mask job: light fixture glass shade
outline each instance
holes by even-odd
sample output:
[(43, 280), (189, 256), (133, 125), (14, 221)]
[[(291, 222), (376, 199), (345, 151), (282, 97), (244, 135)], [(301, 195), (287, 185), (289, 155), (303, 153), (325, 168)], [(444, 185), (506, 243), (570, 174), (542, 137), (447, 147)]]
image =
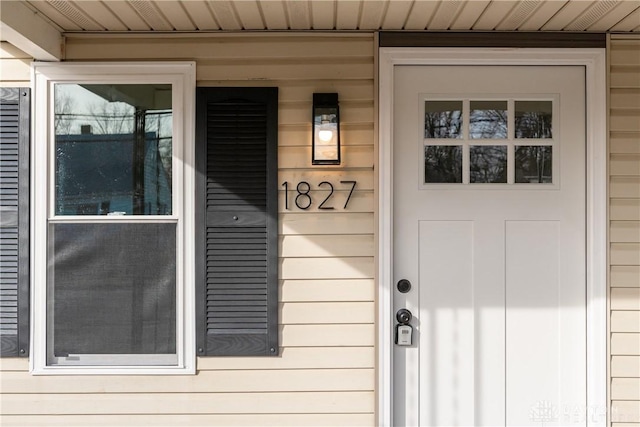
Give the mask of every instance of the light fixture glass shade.
[(313, 131), (312, 154), (312, 164), (317, 165), (336, 165), (340, 164), (340, 145), (339, 116), (338, 97), (337, 93), (315, 93), (313, 96)]

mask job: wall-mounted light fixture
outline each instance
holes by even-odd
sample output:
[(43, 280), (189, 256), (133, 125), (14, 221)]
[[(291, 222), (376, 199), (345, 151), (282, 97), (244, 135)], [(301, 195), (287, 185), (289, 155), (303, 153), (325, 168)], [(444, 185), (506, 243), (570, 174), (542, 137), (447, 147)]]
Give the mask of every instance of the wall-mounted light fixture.
[(313, 127), (312, 154), (312, 165), (337, 165), (341, 164), (340, 145), (339, 116), (338, 93), (313, 93), (313, 109), (312, 113)]

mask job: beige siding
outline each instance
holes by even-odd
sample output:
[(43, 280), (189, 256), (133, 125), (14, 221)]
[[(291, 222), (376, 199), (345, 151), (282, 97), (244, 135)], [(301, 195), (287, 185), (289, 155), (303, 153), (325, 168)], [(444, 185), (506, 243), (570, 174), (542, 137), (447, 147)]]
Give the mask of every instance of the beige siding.
[[(283, 187), (280, 192), (281, 357), (274, 358), (199, 358), (196, 376), (86, 376), (77, 377), (29, 376), (26, 360), (2, 360), (1, 396), (2, 425), (114, 425), (281, 426), (374, 425), (375, 344), (374, 223), (374, 47), (372, 34), (346, 35), (264, 34), (146, 38), (142, 37), (68, 37), (65, 56), (71, 61), (128, 60), (196, 60), (198, 86), (279, 86), (279, 180), (294, 183), (304, 180), (315, 185), (326, 180), (336, 185), (334, 212), (319, 211), (316, 206), (306, 212), (295, 208), (285, 211)], [(310, 117), (313, 92), (339, 92), (344, 159), (342, 167), (310, 167)], [(341, 209), (349, 189), (340, 187), (340, 180), (356, 180), (358, 185), (347, 210)], [(319, 201), (328, 193), (316, 193)]]
[[(347, 211), (321, 212), (315, 207), (306, 212), (284, 209), (284, 193), (280, 191), (281, 317), (281, 356), (276, 358), (199, 358), (197, 376), (177, 377), (32, 377), (25, 360), (0, 359), (2, 425), (125, 425), (268, 426), (375, 425), (375, 369), (374, 196), (374, 92), (373, 37), (369, 35), (289, 35), (265, 34), (150, 38), (138, 37), (69, 37), (66, 49), (68, 60), (197, 60), (198, 86), (276, 86), (280, 88), (279, 171), (281, 182), (358, 180), (358, 188)], [(610, 307), (610, 375), (611, 419), (613, 427), (640, 427), (640, 208), (640, 38), (612, 37), (610, 56)], [(310, 167), (310, 112), (312, 92), (339, 92), (342, 110), (344, 163), (340, 168)], [(30, 58), (7, 43), (0, 43), (0, 86), (28, 85)], [(346, 197), (346, 190), (338, 190), (336, 200)]]
[[(258, 415), (244, 414), (221, 415), (199, 414), (180, 415), (150, 414), (131, 414), (129, 415), (112, 415), (108, 416), (98, 415), (56, 415), (2, 416), (8, 425), (55, 427), (66, 427), (77, 426), (81, 427), (94, 426), (111, 427), (115, 426), (166, 427), (187, 426), (194, 427), (224, 427), (233, 426), (256, 427), (302, 427), (313, 426), (317, 427), (336, 426), (368, 426), (376, 424), (372, 414), (316, 414), (312, 416), (301, 414), (262, 414)], [(632, 425), (630, 426), (625, 424), (624, 427), (637, 427)]]
[(30, 66), (32, 59), (25, 53), (7, 42), (0, 41), (0, 87), (26, 87), (30, 86)]
[(610, 181), (610, 316), (611, 343), (610, 375), (611, 419), (614, 427), (640, 427), (640, 37), (612, 36), (610, 55), (610, 155), (609, 159)]

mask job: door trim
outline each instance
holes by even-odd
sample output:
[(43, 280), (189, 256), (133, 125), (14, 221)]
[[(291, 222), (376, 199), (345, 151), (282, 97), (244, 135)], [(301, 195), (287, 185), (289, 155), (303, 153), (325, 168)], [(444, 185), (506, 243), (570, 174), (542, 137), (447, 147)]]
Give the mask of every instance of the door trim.
[(587, 204), (586, 208), (587, 268), (587, 412), (589, 426), (607, 426), (607, 400), (607, 134), (606, 49), (509, 49), (461, 48), (453, 49), (431, 48), (380, 48), (378, 59), (379, 68), (378, 123), (378, 267), (377, 390), (377, 425), (391, 427), (393, 420), (393, 282), (393, 143), (393, 88), (394, 66), (399, 65), (561, 65), (585, 66), (586, 71), (586, 168)]

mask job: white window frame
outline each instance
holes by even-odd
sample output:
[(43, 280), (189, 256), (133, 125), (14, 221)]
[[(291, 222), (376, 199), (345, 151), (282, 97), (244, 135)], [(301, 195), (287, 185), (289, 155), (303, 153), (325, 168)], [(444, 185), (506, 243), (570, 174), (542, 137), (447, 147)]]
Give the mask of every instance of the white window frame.
[(378, 211), (378, 267), (377, 271), (378, 289), (377, 359), (378, 363), (377, 388), (377, 424), (384, 427), (393, 425), (393, 335), (395, 314), (393, 310), (394, 285), (392, 280), (393, 276), (393, 79), (395, 66), (410, 65), (571, 65), (584, 66), (586, 70), (586, 134), (587, 236), (587, 286), (586, 290), (587, 330), (587, 384), (586, 409), (589, 426), (604, 427), (607, 423), (607, 183), (607, 138), (606, 53), (604, 48), (526, 48), (514, 49), (492, 48), (380, 48), (378, 52), (378, 163), (377, 167)]
[[(76, 374), (152, 375), (165, 374), (195, 374), (195, 353), (194, 232), (194, 188), (195, 176), (194, 153), (195, 103), (195, 62), (128, 62), (94, 63), (34, 63), (32, 70), (34, 100), (33, 123), (33, 155), (31, 161), (31, 226), (33, 239), (31, 245), (31, 291), (32, 299), (31, 322), (31, 340), (32, 356), (30, 360), (31, 373), (37, 375)], [(166, 220), (177, 224), (176, 321), (176, 340), (177, 364), (169, 366), (146, 365), (134, 355), (115, 355), (113, 361), (123, 363), (105, 366), (91, 366), (47, 365), (47, 265), (48, 225), (53, 218), (56, 222), (79, 221), (77, 216), (54, 216), (54, 161), (51, 148), (54, 143), (53, 119), (54, 103), (53, 90), (56, 83), (133, 84), (172, 84), (173, 139), (172, 146), (173, 167), (172, 214), (165, 216), (116, 217), (110, 216), (101, 217), (91, 216), (90, 223), (111, 222), (144, 222), (149, 219)]]

